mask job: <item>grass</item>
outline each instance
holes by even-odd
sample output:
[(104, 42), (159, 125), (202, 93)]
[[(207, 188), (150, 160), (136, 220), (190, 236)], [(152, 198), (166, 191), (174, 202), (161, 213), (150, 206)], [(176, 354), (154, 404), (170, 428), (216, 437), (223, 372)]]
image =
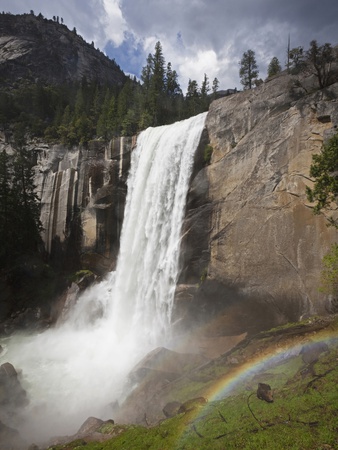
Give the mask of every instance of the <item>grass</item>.
[[(338, 343), (337, 334), (334, 325), (331, 329), (331, 339), (327, 340), (329, 351), (321, 354), (319, 360), (313, 365), (311, 370), (305, 370), (301, 355), (289, 357), (258, 373), (251, 373), (227, 396), (194, 408), (187, 412), (165, 420), (154, 426), (146, 427), (131, 425), (105, 425), (99, 430), (106, 441), (102, 442), (89, 442), (78, 440), (71, 443), (49, 448), (55, 450), (79, 449), (94, 450), (111, 450), (115, 449), (138, 450), (230, 450), (234, 449), (249, 450), (273, 449), (278, 450), (327, 450), (338, 449), (338, 391), (337, 387), (338, 371)], [(180, 392), (183, 397), (202, 395), (202, 384), (181, 380), (175, 385), (176, 395)], [(269, 383), (274, 390), (274, 403), (268, 403), (256, 398), (257, 382)], [(223, 374), (229, 369), (221, 357), (218, 363), (201, 368), (202, 375)], [(249, 345), (237, 348), (236, 352), (240, 357), (244, 351), (249, 353), (254, 351)], [(311, 331), (309, 337), (319, 338), (321, 332)], [(210, 382), (204, 385), (205, 389), (210, 387)]]

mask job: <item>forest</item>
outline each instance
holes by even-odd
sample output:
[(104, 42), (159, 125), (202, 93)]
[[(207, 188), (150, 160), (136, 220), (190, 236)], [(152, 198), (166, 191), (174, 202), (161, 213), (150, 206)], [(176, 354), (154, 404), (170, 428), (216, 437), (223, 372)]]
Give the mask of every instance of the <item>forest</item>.
[[(48, 85), (41, 82), (30, 83), (25, 80), (18, 83), (11, 90), (0, 89), (0, 127), (3, 131), (6, 139), (17, 149), (17, 155), (9, 155), (4, 152), (0, 155), (0, 240), (5, 243), (1, 250), (1, 262), (2, 268), (21, 253), (41, 250), (39, 211), (39, 206), (35, 191), (32, 168), (34, 162), (26, 147), (27, 142), (33, 138), (39, 138), (50, 144), (59, 143), (69, 146), (81, 145), (85, 146), (92, 140), (101, 140), (105, 142), (117, 136), (131, 136), (150, 126), (157, 126), (178, 121), (208, 110), (211, 101), (220, 96), (218, 90), (219, 82), (216, 77), (211, 84), (206, 73), (199, 87), (196, 80), (189, 79), (186, 95), (184, 95), (178, 81), (178, 75), (170, 62), (166, 63), (161, 44), (157, 41), (153, 54), (149, 54), (141, 74), (141, 81), (129, 77), (123, 86), (103, 85), (83, 79), (79, 82), (57, 85)], [(335, 58), (335, 52), (330, 44), (318, 45), (317, 41), (312, 41), (308, 50), (298, 47), (287, 51), (288, 58), (285, 70), (294, 75), (306, 71), (311, 73), (318, 79), (318, 88), (322, 88), (331, 84), (331, 64)], [(254, 50), (247, 50), (239, 63), (239, 76), (244, 89), (250, 89), (264, 82), (260, 77)], [(268, 68), (268, 78), (276, 76), (283, 71), (277, 58), (273, 56)]]
[(195, 80), (190, 80), (185, 97), (179, 85), (177, 72), (173, 70), (170, 62), (166, 64), (160, 41), (155, 46), (155, 54), (149, 54), (146, 65), (142, 70), (141, 81), (129, 78), (122, 87), (114, 85), (101, 85), (96, 82), (88, 82), (85, 78), (80, 82), (63, 85), (45, 85), (40, 82), (28, 84), (23, 82), (10, 92), (0, 90), (0, 123), (3, 129), (10, 131), (16, 144), (23, 133), (31, 137), (39, 137), (51, 143), (56, 142), (71, 146), (80, 144), (84, 145), (93, 139), (110, 140), (113, 136), (132, 135), (148, 127), (172, 123), (192, 116), (207, 110), (211, 100), (215, 97), (219, 84), (217, 79), (213, 80), (212, 93), (207, 75), (205, 75), (200, 88)]

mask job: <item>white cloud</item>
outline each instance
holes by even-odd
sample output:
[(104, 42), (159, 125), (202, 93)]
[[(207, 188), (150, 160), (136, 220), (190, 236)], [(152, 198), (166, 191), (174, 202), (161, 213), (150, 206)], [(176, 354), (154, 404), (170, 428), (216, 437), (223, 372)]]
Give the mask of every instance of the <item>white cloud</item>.
[(204, 74), (207, 74), (210, 82), (216, 77), (219, 77), (220, 70), (218, 58), (214, 50), (210, 49), (211, 50), (204, 50), (198, 51), (190, 57), (185, 57), (178, 65), (178, 71), (181, 77), (182, 81), (181, 86), (185, 92), (187, 84), (189, 79), (196, 80), (200, 87), (204, 78)]
[(295, 0), (288, 2), (277, 0), (110, 0), (59, 0), (55, 3), (44, 0), (1, 0), (1, 9), (15, 13), (23, 13), (33, 9), (37, 15), (40, 11), (45, 17), (52, 18), (54, 14), (63, 17), (65, 23), (71, 30), (74, 26), (87, 42), (93, 41), (102, 51), (106, 48), (108, 56), (114, 57), (123, 70), (138, 75), (145, 64), (148, 53), (153, 53), (155, 44), (159, 40), (162, 45), (165, 58), (179, 74), (179, 81), (184, 91), (189, 78), (201, 83), (205, 72), (211, 81), (216, 75), (220, 82), (220, 88), (239, 87), (238, 63), (244, 51), (251, 49), (255, 51), (261, 78), (265, 78), (267, 65), (273, 56), (277, 56), (283, 66), (285, 62), (288, 33), (291, 35), (291, 46), (303, 46), (307, 48), (311, 39), (317, 39), (319, 43), (330, 42), (334, 45), (338, 44), (336, 31), (337, 27), (338, 7), (338, 0)]
[(122, 44), (124, 40), (124, 33), (129, 29), (126, 22), (122, 15), (122, 12), (120, 6), (120, 2), (117, 0), (103, 0), (103, 4), (106, 15), (101, 19), (104, 27), (105, 37), (105, 41), (111, 40), (116, 47)]

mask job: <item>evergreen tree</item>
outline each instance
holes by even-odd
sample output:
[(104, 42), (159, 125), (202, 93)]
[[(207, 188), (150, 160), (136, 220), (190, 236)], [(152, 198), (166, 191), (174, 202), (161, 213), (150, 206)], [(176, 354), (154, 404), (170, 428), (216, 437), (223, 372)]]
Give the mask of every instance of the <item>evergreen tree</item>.
[(165, 123), (169, 123), (173, 122), (178, 119), (179, 115), (180, 104), (182, 96), (182, 91), (179, 84), (177, 72), (174, 70), (172, 70), (172, 66), (170, 62), (168, 62), (166, 70), (165, 85), (165, 96), (164, 101), (165, 119)]
[(101, 138), (101, 137), (105, 140), (109, 139), (108, 138), (108, 129), (109, 125), (108, 118), (109, 111), (110, 97), (110, 92), (107, 88), (106, 92), (99, 117), (97, 122), (96, 129), (96, 135)]
[(219, 80), (215, 77), (212, 84), (212, 98), (215, 99), (216, 99), (217, 93), (219, 86)]
[(203, 111), (207, 111), (209, 107), (209, 101), (208, 94), (210, 90), (209, 80), (206, 74), (204, 74), (204, 77), (201, 88), (201, 110)]
[(319, 87), (324, 88), (330, 84), (330, 78), (331, 64), (334, 60), (334, 56), (333, 49), (329, 43), (319, 46), (316, 40), (312, 40), (310, 44), (310, 48), (306, 53), (307, 58), (314, 71), (314, 75), (318, 78)]
[[(315, 214), (319, 214), (323, 211), (332, 211), (337, 209), (338, 187), (338, 132), (324, 146), (321, 153), (313, 155), (310, 170), (310, 175), (314, 180), (314, 184), (313, 188), (307, 187), (306, 190), (308, 200), (316, 203), (313, 210)], [(337, 228), (338, 228), (338, 221), (333, 218), (329, 218), (329, 223)]]
[(8, 260), (11, 253), (11, 242), (16, 241), (15, 237), (12, 233), (13, 231), (12, 220), (15, 209), (15, 200), (12, 196), (11, 185), (11, 173), (9, 161), (9, 157), (4, 149), (0, 154), (0, 239), (1, 243), (0, 250), (0, 264), (5, 265)]
[(305, 55), (303, 49), (304, 48), (300, 46), (294, 48), (289, 51), (289, 58), (290, 72), (293, 74), (297, 74), (304, 69), (305, 63)]
[(246, 53), (245, 51), (240, 62), (240, 69), (239, 73), (241, 81), (245, 89), (251, 89), (253, 84), (254, 79), (258, 78), (258, 68), (255, 57), (255, 52), (249, 49)]
[(173, 98), (177, 96), (182, 94), (182, 91), (179, 84), (177, 72), (174, 70), (172, 70), (172, 67), (171, 62), (168, 62), (166, 71), (165, 88), (165, 92), (168, 97)]
[(146, 65), (142, 69), (141, 77), (142, 85), (142, 93), (143, 91), (142, 100), (142, 111), (146, 111), (149, 116), (151, 116), (150, 109), (150, 102), (151, 86), (151, 82), (153, 71), (153, 55), (149, 54), (146, 61)]
[(186, 117), (189, 117), (198, 114), (200, 111), (200, 97), (198, 85), (197, 81), (189, 79), (188, 84), (186, 96), (186, 100), (185, 102), (186, 106), (185, 111), (186, 109)]
[(150, 84), (150, 111), (153, 117), (153, 123), (155, 126), (161, 124), (163, 119), (162, 114), (162, 103), (164, 98), (165, 86), (165, 62), (163, 54), (162, 49), (161, 43), (158, 41), (155, 46), (155, 52), (152, 59), (153, 61), (153, 71)]
[(33, 179), (32, 163), (28, 153), (23, 146), (18, 151), (16, 156), (9, 157), (4, 150), (0, 156), (0, 239), (2, 243), (0, 253), (1, 256), (0, 261), (1, 266), (5, 266), (13, 261), (18, 255), (30, 252), (36, 252), (41, 241), (40, 232), (42, 228), (39, 217), (40, 215), (40, 207)]
[(279, 61), (277, 57), (273, 57), (270, 62), (268, 68), (268, 77), (272, 77), (276, 75), (282, 71), (281, 66)]

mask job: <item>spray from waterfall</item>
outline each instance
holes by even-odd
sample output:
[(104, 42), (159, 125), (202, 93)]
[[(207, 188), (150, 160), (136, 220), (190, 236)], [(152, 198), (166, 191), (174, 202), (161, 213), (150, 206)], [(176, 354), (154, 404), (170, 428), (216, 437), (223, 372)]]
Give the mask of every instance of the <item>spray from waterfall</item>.
[[(170, 324), (175, 288), (179, 273), (179, 257), (181, 230), (195, 150), (198, 146), (206, 117), (205, 113), (171, 125), (147, 129), (138, 136), (137, 147), (133, 152), (128, 183), (128, 192), (118, 261), (116, 271), (109, 274), (105, 280), (84, 293), (70, 312), (63, 323), (38, 335), (22, 336), (12, 336), (1, 343), (6, 349), (6, 360), (22, 371), (22, 383), (29, 395), (29, 402), (8, 425), (18, 429), (31, 441), (42, 440), (54, 435), (73, 434), (90, 415), (105, 419), (112, 418), (111, 403), (123, 396), (126, 377), (131, 369), (147, 352), (160, 345), (165, 345), (170, 337)], [(0, 415), (0, 420), (6, 423), (7, 418)]]

